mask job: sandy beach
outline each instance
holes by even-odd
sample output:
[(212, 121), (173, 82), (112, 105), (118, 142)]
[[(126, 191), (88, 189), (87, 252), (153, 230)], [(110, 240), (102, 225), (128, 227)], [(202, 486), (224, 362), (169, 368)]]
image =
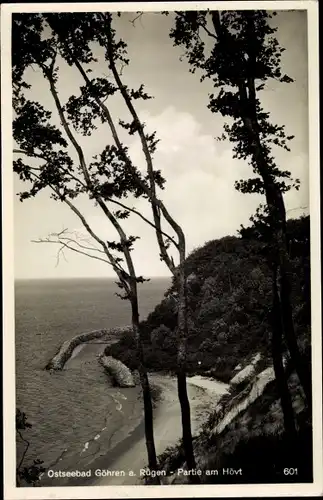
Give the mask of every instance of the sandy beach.
[[(158, 407), (155, 412), (154, 425), (154, 432), (156, 449), (157, 455), (165, 451), (166, 448), (174, 444), (182, 437), (180, 405), (177, 394), (177, 383), (175, 378), (153, 374), (150, 377), (151, 383), (157, 386), (162, 390), (161, 397)], [(143, 478), (142, 470), (147, 466), (147, 454), (145, 444), (144, 436), (136, 435), (138, 439), (124, 450), (112, 450), (112, 460), (103, 460), (96, 464), (98, 469), (104, 473), (105, 469), (116, 471), (124, 471), (125, 475), (96, 477), (93, 484), (102, 486), (111, 485), (140, 484)], [(196, 433), (216, 404), (219, 398), (226, 390), (227, 385), (215, 382), (211, 389), (211, 383), (207, 384), (201, 377), (188, 378), (188, 393), (191, 405), (192, 434)], [(203, 385), (209, 385), (208, 389)]]
[[(119, 389), (111, 386), (107, 376), (107, 406), (109, 410), (101, 430), (85, 443), (80, 443), (79, 449), (69, 453), (62, 454), (53, 466), (44, 473), (41, 482), (41, 486), (63, 486), (140, 484), (143, 478), (142, 471), (147, 465), (147, 454), (145, 442), (143, 412), (143, 407), (140, 395), (140, 388)], [(175, 377), (158, 374), (149, 374), (151, 386), (158, 389), (159, 395), (154, 412), (154, 430), (156, 450), (157, 454), (164, 452), (166, 448), (176, 443), (181, 437), (181, 418), (180, 407), (177, 394), (177, 383)], [(227, 389), (227, 385), (216, 381), (199, 376), (188, 378), (188, 393), (191, 404), (192, 431), (194, 435), (215, 406), (219, 398)], [(90, 343), (77, 348), (65, 366), (65, 370), (72, 370), (80, 363), (86, 361), (93, 363), (105, 346), (102, 341)], [(87, 473), (87, 477), (64, 477), (67, 471), (76, 471), (78, 475)], [(98, 363), (98, 370), (102, 369)]]

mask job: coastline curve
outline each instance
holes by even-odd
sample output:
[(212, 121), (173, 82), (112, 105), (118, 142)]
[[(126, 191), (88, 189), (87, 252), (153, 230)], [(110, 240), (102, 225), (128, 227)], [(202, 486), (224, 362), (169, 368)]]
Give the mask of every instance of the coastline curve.
[(111, 337), (111, 341), (117, 341), (122, 333), (131, 333), (132, 328), (129, 324), (128, 326), (119, 327), (115, 327), (108, 329), (104, 329), (96, 330), (89, 332), (79, 334), (64, 342), (61, 346), (58, 351), (55, 355), (47, 364), (44, 369), (48, 370), (59, 371), (63, 369), (66, 363), (71, 357), (74, 351), (78, 346), (91, 340), (99, 339), (105, 337)]

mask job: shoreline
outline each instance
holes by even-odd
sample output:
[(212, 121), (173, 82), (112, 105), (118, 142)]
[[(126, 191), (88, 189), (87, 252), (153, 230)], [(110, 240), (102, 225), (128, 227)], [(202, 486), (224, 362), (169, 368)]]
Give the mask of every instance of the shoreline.
[[(88, 485), (97, 486), (110, 485), (141, 484), (144, 477), (140, 472), (147, 467), (147, 454), (145, 442), (144, 418), (141, 423), (124, 439), (113, 448), (107, 455), (94, 459), (90, 467), (92, 474), (91, 478), (76, 478), (68, 481), (68, 485)], [(154, 429), (155, 443), (157, 456), (164, 452), (169, 446), (173, 446), (181, 439), (182, 434), (180, 408), (177, 393), (177, 380), (170, 376), (149, 374), (151, 384), (158, 387), (159, 395), (156, 408), (154, 412)], [(192, 434), (196, 434), (216, 403), (213, 395), (217, 394), (217, 401), (226, 388), (223, 383), (220, 394), (218, 385), (208, 389), (202, 386), (203, 382), (197, 379), (193, 381), (188, 380), (188, 391), (190, 396), (192, 416)], [(96, 476), (95, 471), (106, 472), (111, 475)]]
[[(39, 486), (101, 486), (131, 485), (142, 484), (143, 477), (139, 471), (147, 468), (147, 453), (145, 441), (144, 415), (141, 415), (131, 430), (125, 435), (121, 436), (114, 446), (105, 450), (104, 452), (83, 464), (78, 464), (77, 456), (71, 456), (68, 461), (54, 469), (58, 471), (75, 471), (84, 472), (91, 471), (91, 477), (65, 477), (49, 478), (46, 471), (46, 476)], [(155, 443), (157, 456), (164, 452), (167, 447), (175, 445), (181, 438), (181, 423), (180, 408), (177, 393), (177, 380), (171, 376), (155, 374), (149, 374), (151, 385), (157, 392), (154, 411), (154, 427)], [(192, 434), (195, 435), (227, 387), (221, 383), (221, 394), (218, 385), (214, 386), (213, 390), (200, 386), (204, 383), (197, 378), (191, 382), (188, 378), (188, 389), (191, 405)], [(107, 439), (102, 434), (99, 441)], [(95, 471), (99, 471), (100, 475), (96, 475)]]
[[(145, 439), (145, 430), (142, 397), (140, 388), (122, 390), (118, 387), (110, 387), (107, 379), (107, 394), (114, 408), (114, 416), (107, 417), (106, 423), (100, 432), (86, 441), (82, 452), (74, 452), (57, 461), (56, 465), (47, 469), (40, 482), (40, 486), (84, 486), (128, 484), (142, 484), (141, 470), (147, 467), (147, 453)], [(164, 452), (167, 447), (175, 445), (182, 437), (180, 405), (178, 399), (176, 377), (167, 374), (157, 373), (148, 373), (153, 399), (154, 425), (155, 444), (157, 456)], [(197, 375), (187, 377), (187, 384), (191, 407), (192, 432), (194, 435), (206, 419), (223, 393), (227, 391), (228, 384), (203, 376)], [(111, 336), (103, 335), (98, 343), (97, 337), (90, 342), (84, 341), (75, 346), (65, 364), (66, 372), (74, 368), (86, 359), (96, 362), (96, 358), (102, 349), (102, 340), (111, 343)], [(88, 476), (72, 477), (48, 477), (48, 471), (59, 476), (67, 472), (77, 471), (81, 473), (88, 472)], [(95, 471), (104, 471), (101, 476), (96, 475)], [(106, 476), (106, 471), (111, 472), (111, 476)], [(133, 475), (128, 473), (134, 471)]]
[(100, 471), (108, 470), (117, 471), (119, 470), (113, 467), (114, 463), (130, 448), (145, 438), (144, 418), (142, 417), (138, 425), (123, 439), (116, 444), (108, 453), (93, 460), (87, 469), (87, 470), (91, 470), (92, 474), (90, 478), (85, 477), (77, 478), (69, 478), (63, 486), (99, 486), (100, 478), (95, 475), (95, 470), (102, 470)]

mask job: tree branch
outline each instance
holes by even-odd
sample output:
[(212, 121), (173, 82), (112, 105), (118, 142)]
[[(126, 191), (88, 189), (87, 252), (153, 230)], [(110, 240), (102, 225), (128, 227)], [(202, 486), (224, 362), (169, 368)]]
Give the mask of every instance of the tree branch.
[[(94, 247), (90, 247), (83, 245), (78, 241), (76, 239), (74, 240), (71, 238), (65, 237), (61, 237), (62, 242), (63, 240), (68, 242), (73, 243), (73, 242), (81, 248), (85, 250), (94, 251), (104, 254), (106, 253), (104, 251), (99, 249), (99, 248)], [(55, 236), (54, 232), (53, 234), (52, 232), (53, 236)]]
[(57, 260), (55, 268), (58, 267), (60, 260), (60, 254), (62, 254), (65, 261), (66, 262), (68, 262), (66, 256), (65, 258), (64, 248), (62, 248), (64, 247), (60, 248), (57, 254)]
[(66, 120), (63, 109), (61, 105), (55, 85), (53, 74), (48, 70), (43, 70), (50, 84), (50, 89), (54, 99), (62, 124), (67, 135), (75, 149), (78, 155), (81, 169), (83, 173), (87, 187), (93, 194), (95, 199), (102, 210), (118, 232), (121, 242), (123, 248), (123, 252), (127, 263), (129, 273), (133, 280), (136, 278), (135, 270), (129, 250), (126, 244), (127, 240), (126, 235), (121, 226), (106, 205), (100, 196), (97, 194), (92, 182), (87, 168), (83, 151), (74, 136)]
[(85, 159), (83, 151), (81, 147), (74, 136), (69, 126), (65, 117), (64, 112), (59, 99), (55, 84), (55, 81), (52, 73), (48, 69), (43, 71), (50, 85), (50, 90), (52, 95), (63, 127), (65, 132), (77, 153), (79, 158), (81, 170), (82, 170), (86, 184), (87, 184), (88, 188), (91, 188), (92, 184), (86, 165)]
[(216, 40), (218, 40), (218, 37), (214, 34), (203, 24), (199, 24), (200, 27), (204, 29), (204, 30), (208, 35)]
[(143, 14), (143, 12), (138, 12), (138, 15), (133, 19), (128, 21), (135, 27), (135, 23), (139, 18), (140, 20)]
[[(44, 156), (34, 152), (32, 153), (24, 150), (18, 149), (13, 149), (13, 153), (16, 154), (24, 154), (29, 157), (33, 157), (37, 158), (42, 159), (48, 163), (49, 159)], [(86, 189), (87, 189), (87, 185), (79, 178), (75, 176), (71, 173), (72, 172), (61, 167), (59, 167), (59, 170), (63, 173), (67, 175), (73, 180), (78, 183)], [(28, 167), (32, 169), (40, 171), (41, 169), (42, 171), (42, 167)]]
[[(49, 186), (62, 201), (68, 205), (71, 210), (75, 213), (82, 223), (86, 230), (94, 240), (98, 242), (102, 247), (110, 262), (120, 281), (123, 285), (128, 294), (130, 291), (128, 285), (128, 283), (125, 279), (125, 277), (129, 278), (129, 276), (115, 259), (113, 255), (110, 252), (106, 244), (92, 229), (79, 209), (69, 200), (65, 197), (62, 196), (58, 189), (56, 189), (53, 185), (49, 184)], [(31, 174), (39, 180), (39, 176), (37, 174), (33, 173)]]
[(29, 441), (24, 438), (21, 433), (19, 429), (16, 429), (16, 431), (21, 439), (26, 445), (25, 449), (22, 455), (21, 459), (17, 468), (18, 471), (21, 467), (25, 457), (28, 449), (30, 445)]
[[(97, 260), (101, 261), (113, 267), (113, 264), (108, 260), (101, 257), (95, 256), (97, 255), (92, 255), (89, 253), (78, 249), (73, 247), (68, 243), (67, 243), (60, 238), (56, 240), (51, 240), (49, 236), (48, 238), (44, 238), (44, 239), (40, 238), (37, 240), (30, 240), (34, 243), (52, 243), (61, 245), (63, 250), (65, 248), (94, 259)], [(77, 243), (76, 241), (70, 240), (73, 243)], [(61, 248), (59, 251), (60, 252)]]
[[(94, 98), (103, 111), (107, 119), (113, 138), (118, 149), (124, 158), (126, 165), (130, 167), (134, 173), (135, 180), (143, 190), (150, 198), (151, 195), (150, 190), (146, 187), (145, 183), (140, 180), (135, 169), (131, 163), (131, 162), (125, 153), (109, 111), (103, 102), (94, 94)], [(120, 225), (106, 206), (103, 201), (96, 195), (96, 199), (103, 211), (115, 227), (120, 236), (121, 242), (124, 246), (124, 252), (130, 275), (135, 279), (135, 272), (132, 260), (129, 252), (125, 244), (127, 239), (125, 234)], [(76, 58), (72, 56), (75, 64), (85, 81), (90, 88), (92, 87), (92, 82), (88, 77), (80, 63)], [(160, 238), (161, 227), (158, 233)], [(158, 227), (158, 220), (157, 225)]]
[(153, 222), (152, 222), (140, 213), (140, 212), (133, 208), (131, 208), (116, 200), (109, 198), (109, 201), (135, 214), (156, 230), (161, 232), (161, 234), (170, 240), (178, 250), (178, 244), (174, 239), (174, 238), (169, 235), (160, 229), (159, 229), (155, 226)]
[[(130, 160), (127, 156), (125, 152), (121, 142), (113, 120), (109, 110), (100, 98), (99, 99), (94, 91), (93, 96), (95, 100), (98, 105), (102, 110), (104, 114), (107, 119), (108, 124), (112, 134), (113, 139), (119, 151), (122, 156), (126, 166), (131, 170), (134, 176), (133, 178), (136, 183), (143, 191), (147, 195), (148, 199), (152, 200), (152, 192), (140, 178)], [(72, 57), (75, 65), (79, 71), (83, 78), (85, 82), (89, 87), (90, 89), (93, 87), (92, 82), (87, 75), (79, 61), (75, 58), (71, 52), (69, 51), (70, 56)], [(160, 200), (157, 199), (155, 194), (155, 204), (159, 205), (163, 207), (163, 212), (167, 212), (166, 209)], [(115, 68), (116, 74), (120, 80), (119, 76)], [(165, 217), (167, 221), (167, 213)], [(66, 45), (66, 49), (69, 50), (67, 46)]]
[(219, 39), (223, 38), (223, 31), (221, 23), (220, 15), (219, 11), (212, 11), (211, 13), (211, 17), (214, 28), (218, 38)]
[(33, 152), (33, 153), (24, 150), (18, 149), (13, 149), (13, 153), (16, 154), (24, 154), (30, 157), (33, 157), (42, 159), (46, 161), (48, 161), (45, 157), (39, 154)]
[(170, 215), (162, 202), (157, 199), (153, 165), (143, 127), (135, 110), (132, 104), (131, 99), (127, 92), (126, 88), (123, 84), (116, 68), (113, 55), (113, 44), (111, 36), (111, 20), (101, 13), (101, 17), (107, 25), (107, 52), (111, 69), (118, 87), (133, 119), (135, 124), (137, 124), (137, 132), (140, 138), (143, 152), (145, 157), (150, 185), (150, 189), (148, 189), (148, 195), (151, 202), (155, 226), (156, 226), (156, 234), (162, 258), (172, 273), (176, 272), (173, 261), (168, 254), (166, 246), (162, 236), (160, 210), (161, 210), (165, 218), (176, 233), (179, 239), (178, 244), (185, 249), (185, 239), (183, 231), (180, 227)]

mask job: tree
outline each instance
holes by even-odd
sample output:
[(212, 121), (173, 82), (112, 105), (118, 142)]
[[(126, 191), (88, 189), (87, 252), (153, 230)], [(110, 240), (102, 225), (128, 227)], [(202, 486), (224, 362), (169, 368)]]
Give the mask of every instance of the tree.
[[(119, 220), (127, 218), (130, 213), (135, 214), (155, 229), (161, 256), (177, 280), (179, 293), (178, 322), (178, 390), (182, 413), (183, 437), (188, 467), (195, 468), (190, 419), (190, 408), (187, 394), (185, 369), (187, 325), (186, 316), (186, 280), (184, 267), (185, 255), (185, 237), (181, 228), (172, 217), (157, 194), (157, 188), (163, 188), (164, 182), (160, 172), (153, 169), (153, 156), (158, 142), (155, 132), (148, 134), (135, 109), (134, 102), (138, 99), (149, 99), (142, 84), (137, 90), (128, 88), (121, 80), (122, 70), (128, 63), (125, 41), (116, 39), (116, 33), (112, 25), (113, 17), (110, 13), (88, 14), (51, 14), (29, 18), (24, 15), (24, 27), (17, 26), (16, 40), (28, 41), (29, 51), (27, 56), (25, 47), (16, 49), (16, 108), (21, 115), (23, 105), (21, 91), (25, 85), (22, 81), (23, 69), (29, 65), (38, 64), (49, 84), (64, 131), (77, 153), (80, 166), (76, 168), (66, 152), (59, 151), (60, 158), (56, 160), (57, 152), (51, 151), (50, 166), (42, 175), (30, 191), (21, 195), (23, 199), (36, 194), (43, 186), (45, 174), (45, 185), (56, 186), (55, 199), (63, 201), (80, 217), (90, 236), (98, 242), (119, 278), (119, 284), (125, 289), (124, 273), (131, 275), (131, 298), (135, 293), (136, 277), (129, 271), (130, 247), (134, 242), (134, 238), (123, 235)], [(84, 192), (100, 207), (118, 232), (121, 242), (104, 242), (96, 237), (83, 216), (79, 213), (71, 200)], [(87, 167), (82, 150), (68, 121), (84, 135), (91, 135), (99, 122), (107, 125), (113, 142)], [(78, 71), (84, 82), (79, 97), (72, 95), (64, 106), (60, 103), (56, 85), (58, 77), (57, 56)], [(139, 134), (147, 169), (145, 176), (132, 163), (128, 150), (121, 140), (122, 128), (131, 135)], [(104, 48), (109, 76), (93, 78), (88, 76), (96, 60), (92, 50), (93, 42)], [(117, 126), (106, 102), (115, 94), (120, 94), (131, 117), (130, 123), (120, 119)], [(140, 197), (148, 201), (152, 210), (153, 222), (123, 201), (130, 194), (136, 198)], [(80, 253), (89, 252), (89, 248), (79, 241), (73, 245), (67, 233), (53, 235), (56, 242), (58, 237), (63, 248), (69, 248)], [(66, 147), (64, 140), (56, 129), (46, 126), (46, 131), (41, 130), (43, 136), (51, 135), (45, 146), (55, 144)], [(15, 163), (15, 169), (23, 180), (30, 180), (31, 169), (20, 160)], [(44, 110), (36, 106), (36, 123), (41, 129), (49, 118)], [(127, 270), (121, 267), (120, 260), (111, 254), (111, 250), (122, 250), (126, 258)], [(27, 149), (23, 139), (21, 152), (39, 156), (35, 149), (34, 137), (28, 140), (34, 146)], [(170, 245), (175, 246), (179, 256), (179, 267), (175, 266), (173, 259), (168, 250)], [(134, 312), (133, 317), (138, 333), (137, 294), (131, 301)], [(40, 35), (45, 24), (50, 28), (52, 36), (41, 40)], [(169, 225), (175, 236), (171, 236), (162, 229), (163, 220)], [(112, 213), (109, 204), (117, 204), (118, 210)], [(25, 120), (30, 110), (30, 104), (24, 115)], [(148, 465), (154, 469), (152, 458)], [(37, 179), (33, 168), (32, 179)], [(141, 343), (139, 349), (142, 354)], [(127, 299), (129, 294), (126, 288)]]
[(266, 206), (263, 215), (266, 221), (272, 243), (273, 293), (273, 316), (278, 315), (280, 319), (273, 327), (273, 339), (276, 374), (284, 407), (289, 409), (285, 417), (289, 422), (288, 427), (293, 430), (292, 411), (286, 397), (287, 380), (283, 369), (277, 367), (282, 364), (281, 337), (284, 337), (292, 360), (307, 399), (308, 407), (311, 408), (311, 381), (309, 365), (305, 364), (297, 343), (293, 322), (291, 299), (290, 266), (286, 228), (286, 213), (283, 195), (294, 186), (298, 190), (299, 180), (293, 181), (290, 172), (281, 170), (276, 163), (274, 155), (274, 148), (279, 147), (289, 151), (288, 143), (294, 137), (286, 135), (285, 127), (271, 123), (269, 112), (265, 111), (261, 103), (261, 92), (271, 79), (285, 84), (294, 81), (282, 72), (280, 63), (283, 50), (274, 35), (277, 30), (269, 23), (273, 15), (263, 11), (247, 11), (197, 11), (177, 12), (175, 16), (175, 25), (170, 34), (174, 44), (184, 46), (191, 72), (198, 70), (202, 73), (201, 80), (210, 79), (216, 92), (209, 95), (208, 107), (214, 114), (218, 112), (229, 120), (224, 126), (224, 132), (220, 139), (228, 139), (233, 145), (233, 157), (248, 161), (253, 173), (251, 179), (236, 181), (236, 188), (244, 193), (258, 193), (266, 195)]
[(41, 475), (45, 472), (45, 468), (42, 465), (44, 462), (38, 459), (34, 459), (32, 465), (25, 465), (24, 463), (27, 452), (30, 446), (30, 442), (24, 437), (22, 431), (32, 428), (32, 424), (28, 423), (26, 414), (19, 409), (16, 409), (16, 429), (17, 439), (23, 444), (24, 448), (23, 452), (21, 456), (18, 464), (16, 468), (16, 481), (18, 486), (21, 486), (21, 481), (25, 482), (32, 485), (32, 486), (36, 486), (40, 479)]
[[(122, 69), (128, 62), (125, 41), (116, 39), (116, 32), (112, 25), (113, 17), (111, 13), (101, 13), (84, 16), (78, 16), (66, 14), (45, 16), (58, 38), (60, 51), (67, 62), (77, 68), (84, 81), (82, 102), (74, 102), (73, 111), (76, 118), (81, 108), (85, 104), (91, 108), (92, 118), (87, 117), (87, 124), (92, 127), (93, 116), (100, 117), (102, 121), (108, 123), (114, 142), (115, 147), (126, 171), (131, 177), (131, 181), (141, 195), (149, 201), (152, 210), (153, 222), (146, 220), (155, 230), (160, 252), (160, 258), (164, 261), (176, 280), (179, 295), (177, 335), (178, 341), (178, 391), (181, 408), (184, 447), (186, 455), (187, 464), (190, 469), (196, 468), (192, 442), (190, 415), (190, 407), (187, 393), (185, 363), (186, 365), (187, 313), (187, 301), (186, 280), (184, 264), (186, 255), (185, 236), (182, 229), (170, 214), (162, 201), (157, 195), (157, 188), (162, 188), (164, 182), (159, 171), (154, 170), (153, 163), (153, 158), (158, 142), (156, 132), (146, 133), (145, 124), (141, 122), (134, 105), (134, 100), (151, 98), (144, 91), (143, 84), (136, 90), (130, 89), (122, 82)], [(119, 125), (131, 135), (137, 134), (140, 140), (146, 165), (146, 177), (142, 179), (133, 165), (122, 142), (108, 107), (104, 102), (107, 95), (101, 92), (96, 80), (89, 78), (88, 71), (82, 66), (89, 63), (93, 57), (89, 43), (95, 41), (105, 50), (105, 57), (113, 83), (108, 79), (100, 79), (100, 85), (105, 87), (108, 96), (118, 91), (130, 115), (131, 121), (127, 122), (119, 119)], [(178, 251), (179, 263), (177, 268), (168, 250), (171, 245)], [(162, 222), (166, 222), (176, 237), (170, 236), (162, 230)], [(191, 476), (190, 480), (197, 483), (200, 478)], [(128, 206), (118, 203), (124, 209), (129, 210)], [(142, 215), (132, 209), (132, 211), (143, 219)], [(78, 31), (74, 28), (78, 25)], [(120, 68), (116, 67), (119, 62)]]
[[(114, 42), (113, 38), (112, 15), (102, 15), (106, 36), (103, 42), (108, 62), (116, 83), (130, 114), (132, 121), (123, 125), (131, 134), (135, 128), (140, 139), (146, 164), (149, 188), (144, 191), (150, 202), (154, 221), (154, 225), (161, 258), (173, 275), (178, 293), (177, 349), (177, 361), (178, 367), (177, 371), (178, 393), (181, 409), (183, 440), (186, 462), (189, 469), (196, 469), (196, 465), (193, 448), (191, 427), (190, 406), (187, 392), (186, 375), (186, 368), (188, 325), (187, 286), (185, 269), (186, 247), (185, 236), (182, 229), (170, 214), (161, 199), (157, 198), (156, 189), (157, 184), (156, 179), (156, 172), (153, 166), (153, 155), (157, 146), (156, 133), (146, 134), (144, 125), (140, 120), (132, 102), (131, 94), (123, 83), (117, 70), (113, 54)], [(162, 231), (162, 218), (166, 221), (177, 237), (177, 242)], [(177, 268), (168, 250), (172, 243), (178, 253), (179, 264)], [(200, 482), (198, 476), (189, 476), (191, 482), (196, 483)], [(139, 188), (138, 178), (133, 178)]]
[[(137, 236), (127, 236), (122, 226), (122, 220), (127, 218), (134, 209), (120, 209), (122, 199), (130, 195), (137, 199), (144, 192), (143, 188), (138, 188), (133, 181), (134, 176), (138, 177), (140, 185), (146, 188), (147, 182), (134, 166), (130, 172), (124, 168), (124, 157), (127, 156), (126, 148), (109, 145), (89, 163), (85, 160), (85, 155), (74, 130), (70, 123), (83, 135), (88, 135), (95, 127), (93, 118), (86, 108), (89, 95), (86, 87), (81, 88), (81, 97), (71, 96), (67, 103), (62, 104), (57, 88), (60, 68), (64, 61), (56, 62), (60, 54), (69, 59), (53, 30), (47, 38), (48, 26), (45, 17), (39, 14), (13, 16), (13, 81), (14, 95), (13, 102), (15, 114), (13, 125), (13, 135), (18, 148), (13, 150), (17, 159), (14, 160), (14, 170), (24, 182), (28, 184), (28, 189), (20, 194), (21, 201), (35, 196), (44, 189), (50, 189), (53, 200), (66, 204), (79, 219), (90, 238), (90, 242), (78, 239), (67, 230), (51, 235), (46, 241), (60, 244), (60, 252), (68, 249), (102, 261), (110, 265), (119, 279), (117, 284), (122, 291), (120, 298), (130, 301), (132, 314), (132, 327), (136, 342), (140, 378), (144, 402), (146, 442), (149, 468), (157, 471), (157, 462), (153, 432), (153, 415), (150, 386), (144, 362), (139, 316), (138, 294), (137, 285), (147, 280), (136, 274), (131, 253)], [(29, 100), (26, 95), (30, 86), (24, 79), (25, 69), (35, 66), (39, 68), (48, 85), (60, 122), (62, 131), (53, 124), (52, 113), (38, 102)], [(76, 199), (81, 195), (86, 196), (102, 211), (117, 233), (118, 241), (105, 241), (97, 235), (76, 203)], [(96, 95), (105, 96), (115, 93), (115, 88), (106, 80), (97, 79), (94, 85)], [(86, 47), (79, 45), (79, 58), (88, 62), (95, 61), (86, 51)], [(163, 178), (156, 176), (156, 182), (162, 185)], [(74, 161), (70, 153), (72, 147), (76, 153)], [(118, 206), (118, 210), (113, 211), (112, 203)], [(118, 58), (118, 48), (113, 55)], [(157, 476), (153, 481), (158, 484), (159, 480)], [(77, 30), (74, 22), (75, 34)], [(73, 24), (73, 15), (70, 19)]]

